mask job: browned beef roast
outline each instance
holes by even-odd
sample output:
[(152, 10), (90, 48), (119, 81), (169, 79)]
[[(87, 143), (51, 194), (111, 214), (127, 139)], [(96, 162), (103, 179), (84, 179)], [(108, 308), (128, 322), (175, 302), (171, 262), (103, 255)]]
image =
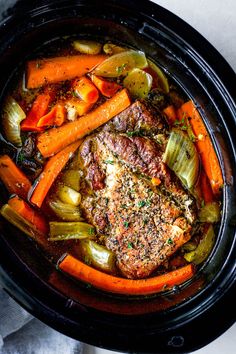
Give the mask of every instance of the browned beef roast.
[[(87, 220), (96, 226), (98, 234), (102, 235), (106, 246), (116, 254), (118, 267), (125, 276), (131, 278), (142, 278), (149, 275), (183, 244), (189, 240), (191, 236), (192, 225), (196, 218), (194, 199), (185, 191), (177, 178), (162, 161), (162, 157), (167, 138), (166, 136), (167, 126), (160, 113), (152, 109), (148, 109), (145, 103), (137, 101), (130, 107), (106, 124), (101, 131), (87, 138), (81, 146), (79, 154), (80, 165), (86, 181), (81, 191), (82, 197), (82, 209)], [(150, 182), (152, 177), (160, 178), (161, 184), (156, 187)]]

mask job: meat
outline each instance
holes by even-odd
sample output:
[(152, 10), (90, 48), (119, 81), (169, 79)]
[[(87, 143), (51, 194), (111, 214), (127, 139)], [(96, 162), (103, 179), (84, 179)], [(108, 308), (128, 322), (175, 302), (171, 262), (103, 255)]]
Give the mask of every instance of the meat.
[(148, 102), (144, 101), (136, 101), (132, 106), (122, 112), (105, 125), (103, 129), (110, 132), (115, 131), (121, 133), (140, 133), (144, 135), (152, 135), (160, 133), (163, 133), (167, 131), (167, 124), (164, 117), (160, 111), (156, 108), (152, 107)]
[[(155, 135), (165, 132), (167, 128), (161, 116), (155, 111), (148, 110), (143, 102), (137, 102), (112, 120), (99, 132), (87, 138), (81, 146), (79, 154), (79, 163), (85, 178), (85, 183), (81, 190), (82, 198), (82, 207), (85, 218), (96, 226), (98, 233), (107, 247), (116, 254), (118, 267), (123, 275), (129, 278), (142, 278), (148, 276), (182, 245), (191, 238), (192, 226), (196, 220), (195, 205), (194, 199), (185, 191), (176, 176), (172, 174), (162, 160), (163, 146), (155, 141)], [(138, 131), (139, 127), (146, 128), (145, 136), (130, 136), (124, 133), (128, 130)], [(156, 188), (151, 182), (151, 177), (158, 177), (162, 183)]]

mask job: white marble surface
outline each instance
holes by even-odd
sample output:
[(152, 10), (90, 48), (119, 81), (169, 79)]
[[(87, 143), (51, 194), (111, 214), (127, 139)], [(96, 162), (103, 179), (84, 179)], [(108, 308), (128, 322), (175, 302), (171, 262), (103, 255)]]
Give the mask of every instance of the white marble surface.
[[(166, 8), (186, 21), (206, 38), (225, 58), (234, 70), (236, 71), (236, 0), (154, 0), (152, 1)], [(236, 353), (236, 323), (232, 327), (221, 336), (205, 347), (193, 353), (197, 354), (232, 354)], [(114, 354), (114, 352), (86, 345), (84, 348), (84, 354)]]

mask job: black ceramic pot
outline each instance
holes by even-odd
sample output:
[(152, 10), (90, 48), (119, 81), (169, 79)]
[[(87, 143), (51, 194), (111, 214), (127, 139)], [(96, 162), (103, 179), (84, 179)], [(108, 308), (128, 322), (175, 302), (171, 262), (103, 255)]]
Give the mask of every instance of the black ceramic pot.
[(235, 74), (218, 52), (200, 35), (186, 23), (166, 10), (146, 0), (138, 1), (106, 1), (78, 0), (62, 1), (50, 0), (46, 2), (31, 1), (20, 1), (13, 11), (0, 26), (0, 94), (3, 96), (9, 81), (19, 63), (24, 60), (41, 44), (58, 36), (74, 34), (102, 37), (122, 42), (143, 50), (170, 74), (172, 78), (198, 106), (212, 137), (222, 168), (224, 179), (223, 206), (222, 219), (216, 244), (211, 255), (192, 280), (183, 286), (161, 295), (144, 298), (117, 297), (87, 288), (72, 281), (56, 271), (50, 262), (45, 259), (35, 245), (17, 230), (1, 220), (0, 251), (0, 279), (6, 291), (31, 313), (52, 327), (72, 337), (97, 346), (130, 352), (163, 353), (185, 353), (204, 346), (225, 331), (235, 320), (235, 272), (236, 247), (235, 243), (236, 207), (235, 179), (236, 175), (236, 158), (234, 134), (236, 130), (235, 81)]

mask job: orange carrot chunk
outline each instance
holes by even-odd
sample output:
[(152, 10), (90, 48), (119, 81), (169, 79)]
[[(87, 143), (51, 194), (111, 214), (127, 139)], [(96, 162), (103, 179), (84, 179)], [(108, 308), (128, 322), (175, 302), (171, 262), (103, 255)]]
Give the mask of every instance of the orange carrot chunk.
[(79, 97), (84, 101), (88, 103), (94, 103), (98, 100), (99, 96), (99, 93), (97, 89), (92, 82), (92, 81), (85, 76), (84, 76), (79, 79), (76, 79), (73, 84), (72, 87), (76, 95)]
[(176, 110), (174, 106), (172, 105), (170, 105), (166, 107), (163, 111), (165, 114), (167, 118), (169, 125), (171, 126), (176, 122), (177, 118)]
[(128, 107), (131, 103), (127, 90), (123, 89), (110, 99), (105, 102), (89, 113), (83, 116), (79, 119), (73, 122), (67, 123), (62, 126), (58, 128), (53, 128), (44, 133), (39, 136), (37, 146), (40, 152), (44, 157), (48, 157), (56, 153), (62, 149), (66, 146), (72, 143), (90, 133), (94, 130), (108, 121), (115, 116)]
[(3, 155), (1, 156), (0, 157), (0, 178), (10, 193), (19, 195), (21, 197), (25, 199), (26, 199), (29, 191), (31, 187), (31, 183), (29, 180), (19, 168), (11, 159), (8, 155)]
[(56, 83), (61, 81), (70, 80), (84, 75), (90, 71), (96, 66), (106, 59), (106, 55), (77, 55), (75, 56), (58, 57), (39, 60), (32, 60), (27, 63), (27, 88), (30, 89), (37, 88), (48, 83)]
[(41, 127), (37, 125), (40, 118), (44, 116), (47, 113), (49, 105), (53, 99), (54, 93), (53, 93), (49, 91), (46, 92), (38, 95), (34, 102), (33, 103), (32, 107), (27, 116), (22, 122), (21, 126), (21, 130), (24, 131), (29, 131), (38, 132), (42, 131), (42, 127)]
[(70, 158), (80, 145), (82, 141), (78, 141), (68, 146), (63, 150), (58, 153), (54, 156), (49, 159), (46, 164), (43, 171), (40, 175), (36, 186), (34, 190), (30, 199), (30, 202), (40, 208), (48, 192), (55, 180)]
[(59, 103), (57, 103), (51, 110), (51, 111), (39, 119), (38, 124), (37, 122), (37, 127), (42, 127), (57, 126), (61, 126), (64, 122), (66, 119), (66, 110), (63, 104)]
[(93, 75), (91, 75), (91, 77), (92, 81), (97, 88), (98, 88), (102, 95), (109, 98), (113, 96), (120, 88), (121, 90), (121, 86), (114, 82), (108, 81), (101, 78), (97, 76)]
[(93, 286), (102, 290), (114, 293), (132, 295), (147, 295), (163, 291), (173, 287), (173, 286), (178, 285), (186, 281), (192, 277), (194, 273), (194, 268), (191, 264), (165, 274), (145, 279), (135, 280), (121, 278), (113, 276), (97, 270), (85, 264), (72, 256), (68, 254), (59, 264), (59, 269), (81, 281), (93, 285)]
[(208, 178), (205, 172), (203, 171), (201, 171), (200, 180), (200, 185), (203, 198), (203, 199), (205, 203), (209, 203), (213, 202), (214, 198), (210, 183)]
[(208, 178), (214, 195), (218, 195), (220, 192), (223, 185), (223, 179), (221, 170), (218, 159), (210, 138), (203, 121), (192, 101), (189, 101), (181, 106), (180, 111), (183, 116), (187, 117), (192, 128), (193, 132), (197, 139), (196, 142), (196, 146), (199, 153), (200, 154), (203, 167)]
[(17, 196), (13, 197), (14, 198), (9, 199), (8, 203), (12, 208), (14, 210), (33, 225), (37, 229), (45, 235), (48, 233), (48, 224), (43, 216), (36, 211), (31, 207), (23, 200)]

